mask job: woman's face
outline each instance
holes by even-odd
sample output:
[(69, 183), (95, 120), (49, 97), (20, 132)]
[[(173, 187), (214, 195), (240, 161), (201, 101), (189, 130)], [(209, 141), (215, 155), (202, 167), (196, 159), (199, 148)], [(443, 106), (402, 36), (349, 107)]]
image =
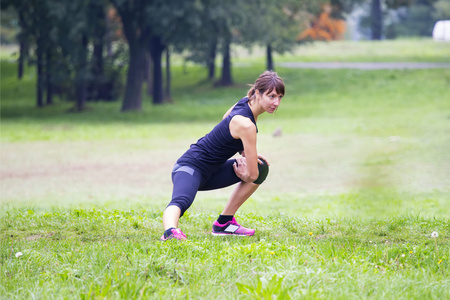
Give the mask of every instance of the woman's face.
[(277, 94), (275, 87), (274, 89), (270, 91), (266, 91), (264, 94), (260, 95), (260, 104), (264, 109), (267, 112), (271, 114), (274, 113), (280, 104), (281, 100), (283, 96), (282, 94)]

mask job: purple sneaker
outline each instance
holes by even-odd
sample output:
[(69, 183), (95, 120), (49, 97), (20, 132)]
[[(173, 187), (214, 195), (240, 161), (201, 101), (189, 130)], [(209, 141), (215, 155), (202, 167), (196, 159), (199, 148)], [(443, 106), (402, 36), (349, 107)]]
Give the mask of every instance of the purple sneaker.
[(212, 235), (217, 236), (229, 235), (246, 236), (250, 236), (254, 235), (255, 231), (256, 230), (252, 229), (246, 228), (237, 223), (236, 219), (233, 216), (233, 219), (225, 224), (221, 224), (217, 222), (217, 219), (213, 224)]
[(160, 239), (161, 241), (165, 241), (169, 239), (173, 239), (174, 238), (180, 240), (186, 240), (186, 236), (180, 229), (176, 228), (171, 230), (172, 233), (168, 236), (166, 238), (164, 234), (163, 234)]

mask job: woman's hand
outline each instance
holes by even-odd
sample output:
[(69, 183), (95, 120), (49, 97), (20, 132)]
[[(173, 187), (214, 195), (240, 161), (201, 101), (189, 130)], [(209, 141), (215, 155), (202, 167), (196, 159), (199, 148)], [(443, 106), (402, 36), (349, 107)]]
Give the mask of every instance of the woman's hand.
[(236, 174), (239, 178), (245, 182), (254, 181), (252, 180), (251, 180), (247, 165), (246, 158), (244, 157), (238, 157), (237, 156), (236, 161), (233, 165), (233, 168)]
[[(248, 168), (247, 161), (245, 157), (245, 153), (243, 151), (242, 153), (243, 157), (238, 157), (237, 156), (236, 161), (233, 165), (234, 170), (236, 174), (242, 181), (247, 182), (252, 182), (257, 179), (255, 178), (251, 178), (250, 175)], [(270, 165), (266, 158), (261, 155), (258, 155), (258, 162), (259, 164), (263, 164), (263, 160), (268, 164), (266, 165)]]
[(270, 164), (266, 158), (259, 154), (258, 155), (258, 162), (259, 164), (263, 164), (263, 161), (262, 163), (261, 159), (265, 161), (269, 167), (270, 165)]

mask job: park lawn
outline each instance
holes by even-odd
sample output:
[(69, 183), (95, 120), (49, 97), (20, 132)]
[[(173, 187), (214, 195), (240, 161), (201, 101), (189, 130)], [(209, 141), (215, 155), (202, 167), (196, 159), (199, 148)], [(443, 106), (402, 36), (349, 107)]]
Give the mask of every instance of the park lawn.
[[(252, 238), (214, 238), (208, 234), (231, 189), (199, 194), (193, 206), (181, 220), (180, 226), (188, 236), (188, 241), (181, 243), (177, 241), (160, 242), (162, 212), (171, 194), (170, 170), (174, 162), (187, 146), (212, 128), (228, 107), (245, 94), (247, 87), (262, 70), (263, 59), (256, 57), (249, 65), (234, 68), (235, 87), (215, 88), (203, 79), (207, 71), (196, 66), (173, 66), (173, 104), (152, 107), (146, 96), (143, 112), (119, 114), (120, 103), (89, 103), (86, 113), (70, 113), (72, 103), (59, 100), (51, 107), (35, 109), (33, 70), (28, 68), (24, 81), (17, 82), (14, 63), (3, 60), (1, 71), (1, 273), (0, 294), (6, 298), (216, 298), (220, 297), (249, 299), (277, 297), (306, 298), (446, 299), (450, 297), (449, 261), (450, 169), (450, 128), (449, 69), (423, 70), (332, 70), (276, 69), (287, 83), (287, 95), (275, 116), (262, 116), (258, 122), (258, 149), (271, 161), (271, 172), (266, 182), (242, 207), (236, 218), (244, 225), (258, 230)], [(403, 51), (415, 61), (442, 61), (446, 50), (426, 40), (393, 43), (395, 50), (403, 45), (416, 46)], [(383, 44), (364, 57), (377, 61), (394, 61), (399, 54)], [(369, 44), (354, 44), (362, 56)], [(279, 127), (282, 131), (282, 137), (271, 136)], [(339, 60), (354, 61), (346, 53)], [(334, 49), (324, 57), (336, 57)], [(431, 237), (431, 232), (438, 232), (438, 238)], [(314, 61), (314, 51), (307, 54)], [(348, 47), (338, 43), (331, 47)]]
[[(274, 63), (282, 62), (372, 62), (450, 62), (448, 43), (436, 42), (429, 38), (418, 38), (416, 39), (404, 39), (373, 41), (357, 41), (359, 42), (345, 40), (341, 41), (308, 43), (295, 48), (291, 51), (280, 54), (274, 54)], [(262, 62), (261, 56), (265, 55), (265, 49), (260, 47), (255, 47), (249, 50), (242, 48), (235, 49), (236, 62), (240, 64), (257, 64)]]
[[(100, 208), (86, 209), (55, 209), (36, 212), (32, 209), (15, 209), (8, 211), (3, 229), (8, 235), (2, 242), (2, 294), (7, 298), (108, 298), (133, 299), (137, 298), (176, 299), (182, 298), (273, 299), (302, 298), (311, 299), (324, 298), (343, 299), (356, 298), (397, 299), (446, 299), (449, 295), (449, 222), (443, 219), (425, 218), (418, 215), (400, 215), (387, 219), (333, 218), (312, 219), (305, 217), (296, 217), (275, 211), (270, 214), (250, 213), (240, 214), (240, 220), (259, 230), (255, 237), (214, 237), (208, 234), (213, 217), (209, 212), (195, 210), (188, 213), (182, 221), (183, 230), (188, 234), (188, 240), (184, 242), (173, 240), (163, 243), (159, 241), (161, 212), (145, 210), (112, 210)], [(429, 237), (432, 230), (442, 233), (436, 238)], [(14, 253), (19, 250), (24, 254), (16, 259)]]

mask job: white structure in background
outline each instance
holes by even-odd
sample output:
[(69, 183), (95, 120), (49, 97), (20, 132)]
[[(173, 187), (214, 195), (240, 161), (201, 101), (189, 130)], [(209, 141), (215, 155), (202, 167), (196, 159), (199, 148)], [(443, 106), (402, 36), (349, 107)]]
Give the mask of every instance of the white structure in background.
[(433, 39), (436, 41), (450, 41), (450, 20), (440, 20), (442, 21), (437, 21), (433, 29)]

